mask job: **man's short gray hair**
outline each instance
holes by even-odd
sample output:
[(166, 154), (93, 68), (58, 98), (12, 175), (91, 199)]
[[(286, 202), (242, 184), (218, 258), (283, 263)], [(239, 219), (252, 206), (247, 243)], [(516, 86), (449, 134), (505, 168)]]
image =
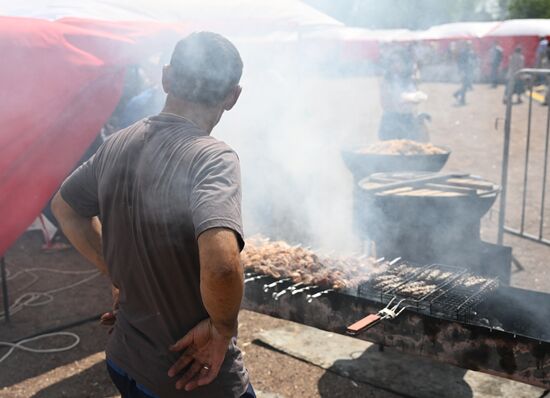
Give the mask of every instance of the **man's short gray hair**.
[(173, 71), (171, 85), (171, 91), (175, 96), (189, 101), (211, 106), (221, 103), (239, 82), (242, 74), (243, 63), (237, 48), (226, 38), (218, 34), (210, 32), (198, 32), (190, 35), (177, 43), (173, 52), (170, 63)]

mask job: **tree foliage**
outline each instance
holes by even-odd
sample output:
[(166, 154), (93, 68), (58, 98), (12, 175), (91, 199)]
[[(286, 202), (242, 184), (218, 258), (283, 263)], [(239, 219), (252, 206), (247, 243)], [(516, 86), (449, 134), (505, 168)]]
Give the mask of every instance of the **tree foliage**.
[(509, 14), (510, 18), (550, 18), (550, 0), (510, 0), (508, 6)]

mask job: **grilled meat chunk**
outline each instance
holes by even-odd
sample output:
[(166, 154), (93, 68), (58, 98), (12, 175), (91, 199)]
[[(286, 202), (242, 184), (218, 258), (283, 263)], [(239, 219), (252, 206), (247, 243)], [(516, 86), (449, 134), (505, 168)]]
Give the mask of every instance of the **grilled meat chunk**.
[(245, 248), (241, 254), (241, 260), (246, 271), (264, 274), (277, 278), (289, 277), (293, 283), (301, 282), (305, 284), (337, 289), (354, 288), (368, 279), (373, 271), (383, 269), (386, 263), (378, 262), (372, 258), (365, 258), (338, 256), (319, 256), (309, 249), (299, 246), (293, 246), (281, 241), (271, 241), (267, 239), (258, 237), (247, 240)]

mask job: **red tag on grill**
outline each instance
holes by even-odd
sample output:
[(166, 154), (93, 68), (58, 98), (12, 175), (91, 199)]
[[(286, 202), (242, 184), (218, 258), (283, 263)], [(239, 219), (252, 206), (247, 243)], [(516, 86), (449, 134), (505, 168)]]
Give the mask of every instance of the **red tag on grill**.
[(358, 321), (351, 325), (347, 329), (347, 333), (354, 335), (366, 329), (376, 325), (381, 319), (380, 315), (376, 314), (371, 314), (366, 317)]

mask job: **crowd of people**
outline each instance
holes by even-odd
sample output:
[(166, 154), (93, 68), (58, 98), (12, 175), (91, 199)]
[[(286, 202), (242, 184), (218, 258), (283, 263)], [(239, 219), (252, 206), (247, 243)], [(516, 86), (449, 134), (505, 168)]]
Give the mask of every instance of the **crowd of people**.
[[(507, 104), (509, 98), (515, 103), (522, 103), (527, 84), (521, 76), (516, 79), (516, 73), (527, 66), (521, 46), (517, 46), (505, 62), (504, 50), (496, 39), (483, 57), (476, 52), (472, 41), (465, 40), (460, 42), (451, 42), (444, 52), (437, 43), (415, 43), (407, 45), (383, 46), (379, 66), (381, 76), (380, 99), (383, 112), (378, 131), (379, 140), (406, 139), (423, 142), (430, 140), (425, 121), (431, 120), (430, 116), (417, 111), (418, 105), (428, 97), (418, 89), (418, 82), (423, 81), (440, 80), (442, 75), (446, 75), (448, 80), (459, 83), (459, 87), (453, 94), (457, 106), (463, 106), (467, 103), (466, 98), (468, 91), (473, 90), (473, 83), (480, 80), (480, 59), (485, 59), (487, 63), (486, 68), (488, 75), (484, 78), (493, 88), (497, 88), (499, 84), (504, 83), (504, 92), (503, 103)], [(541, 38), (537, 50), (535, 68), (550, 68), (550, 48), (547, 38)], [(547, 88), (543, 105), (547, 105), (549, 96), (548, 81), (543, 78), (534, 82)]]
[[(516, 100), (511, 103), (521, 103), (526, 89), (525, 78), (515, 78), (517, 72), (527, 66), (521, 46), (517, 46), (507, 60), (498, 40), (495, 40), (485, 54), (479, 54), (471, 40), (450, 42), (445, 49), (441, 48), (441, 43), (433, 42), (420, 42), (404, 45), (383, 45), (379, 66), (381, 77), (381, 103), (383, 114), (379, 130), (380, 140), (401, 139), (409, 139), (419, 141), (428, 141), (428, 135), (425, 122), (430, 119), (429, 115), (417, 114), (417, 105), (428, 97), (418, 89), (418, 82), (423, 81), (448, 81), (458, 83), (459, 87), (453, 94), (457, 106), (463, 106), (467, 103), (466, 99), (468, 91), (473, 90), (473, 82), (486, 81), (495, 89), (503, 82), (505, 87), (503, 101), (507, 105), (508, 98)], [(550, 49), (547, 38), (541, 38), (536, 53), (535, 68), (550, 68)], [(545, 100), (542, 105), (548, 105), (549, 92), (547, 79), (539, 78), (535, 83), (545, 87)], [(482, 66), (482, 59), (486, 64)]]

